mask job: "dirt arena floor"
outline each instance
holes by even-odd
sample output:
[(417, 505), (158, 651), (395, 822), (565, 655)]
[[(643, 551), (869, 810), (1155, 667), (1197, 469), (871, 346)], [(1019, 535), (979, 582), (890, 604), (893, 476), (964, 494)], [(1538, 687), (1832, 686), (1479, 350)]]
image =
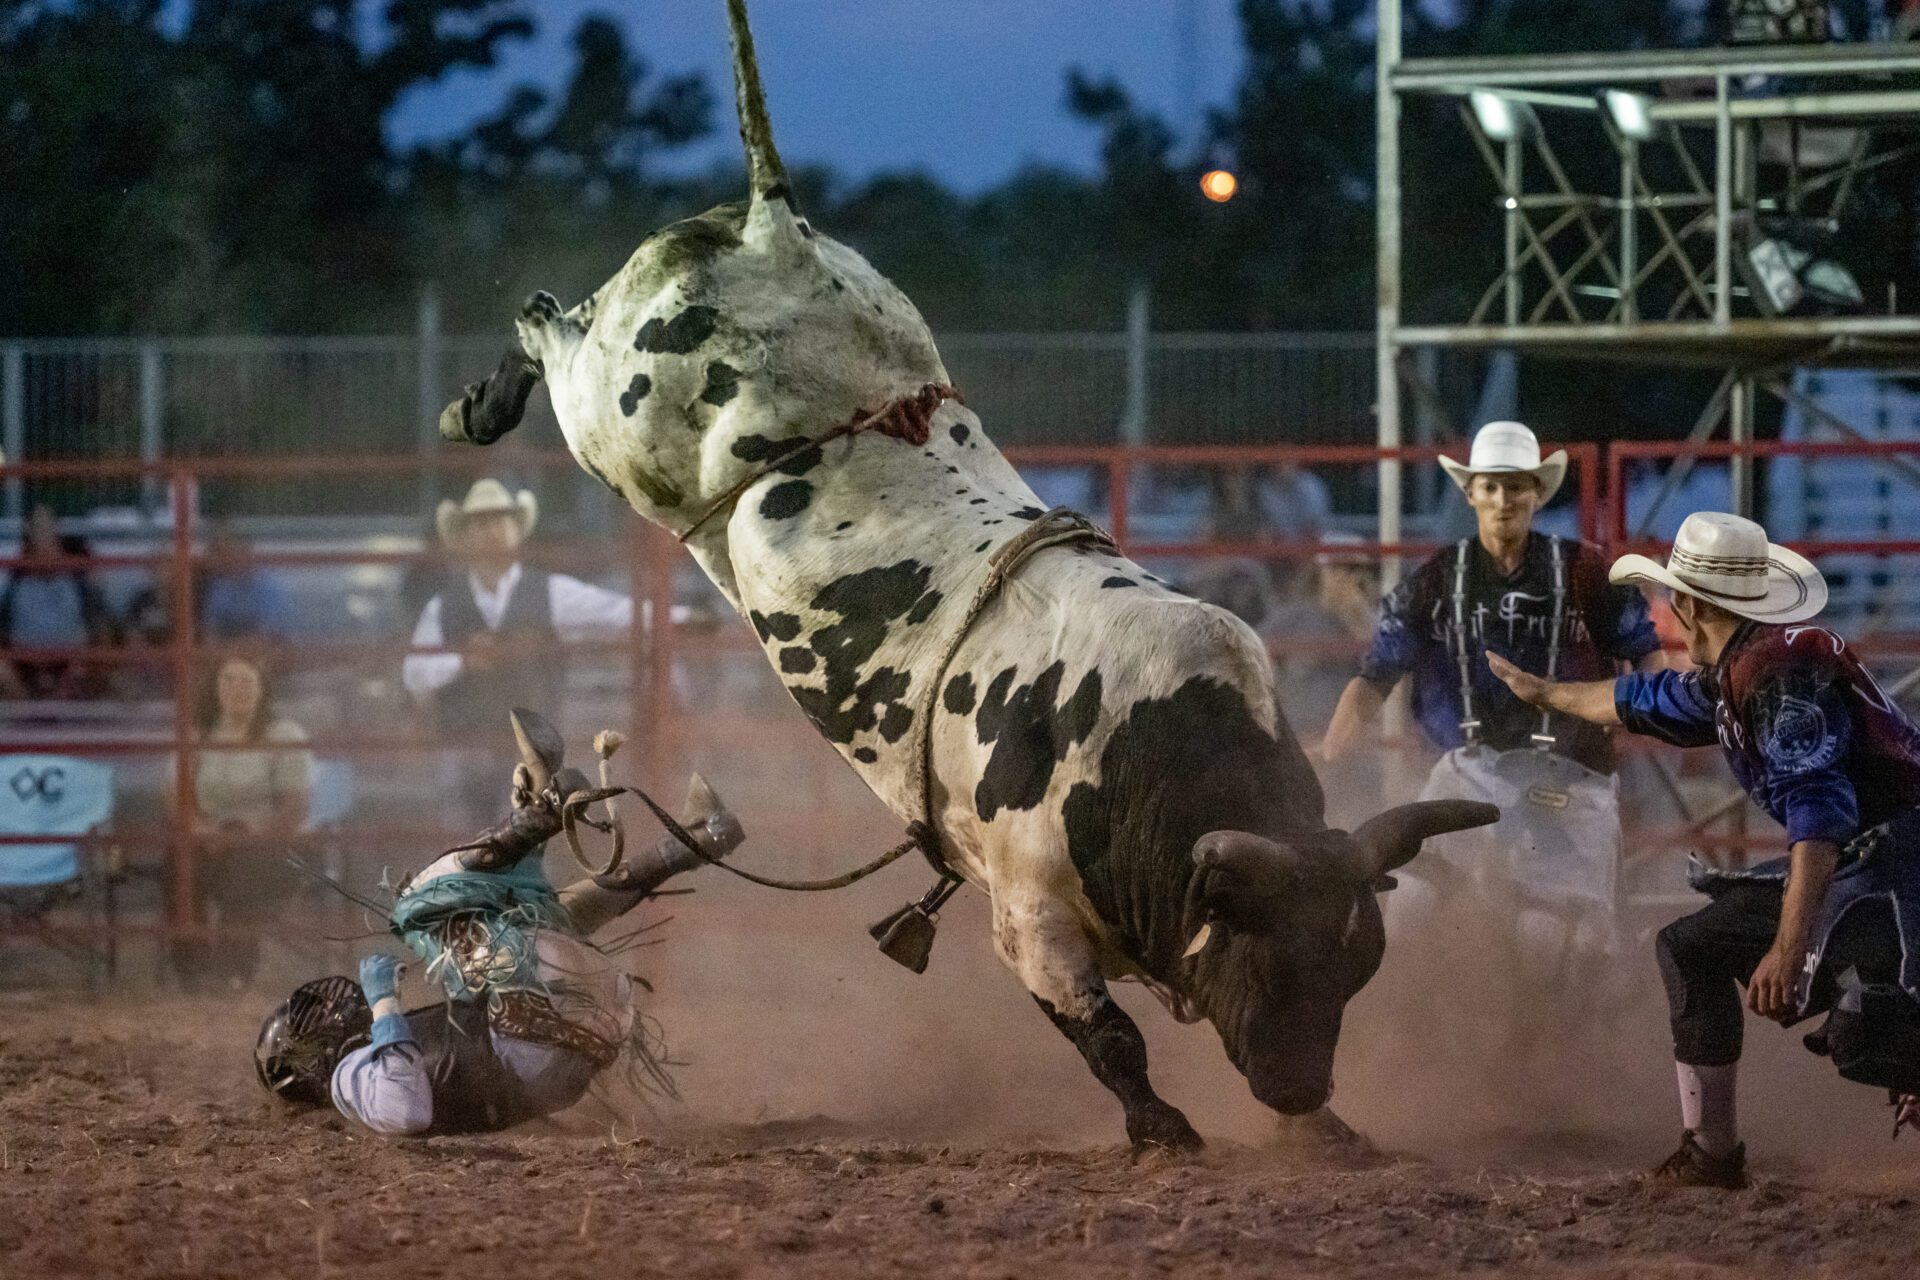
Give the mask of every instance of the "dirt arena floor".
[(324, 1115), (283, 1113), (250, 1080), (251, 1035), (278, 986), (327, 959), (296, 947), (274, 955), (256, 984), (217, 999), (135, 987), (94, 1002), (49, 988), (0, 995), (0, 1277), (273, 1277), (818, 1276), (1497, 1276), (1911, 1278), (1920, 1254), (1920, 1143), (1889, 1144), (1876, 1098), (1828, 1079), (1784, 1034), (1757, 1027), (1749, 1119), (1757, 1186), (1737, 1195), (1652, 1188), (1635, 1171), (1665, 1152), (1674, 1136), (1657, 1013), (1568, 1051), (1512, 1044), (1496, 1020), (1470, 1010), (1418, 1043), (1402, 1031), (1415, 981), (1393, 966), (1356, 1006), (1335, 1103), (1374, 1148), (1345, 1148), (1282, 1126), (1250, 1101), (1205, 1028), (1176, 1026), (1132, 991), (1124, 998), (1149, 1031), (1161, 1091), (1185, 1106), (1212, 1143), (1202, 1158), (1130, 1160), (1114, 1107), (987, 953), (979, 902), (951, 912), (930, 974), (917, 979), (873, 956), (857, 926), (867, 913), (823, 902), (770, 918), (762, 901), (729, 885), (680, 902), (665, 945), (642, 954), (662, 991), (652, 1007), (677, 1048), (681, 1101), (643, 1100), (613, 1089), (553, 1123), (494, 1137), (382, 1142)]
[[(1920, 1140), (1888, 1141), (1889, 1113), (1872, 1091), (1844, 1084), (1779, 1028), (1752, 1024), (1742, 1112), (1757, 1185), (1738, 1194), (1652, 1188), (1639, 1173), (1670, 1151), (1678, 1131), (1661, 1000), (1646, 934), (1660, 919), (1634, 922), (1613, 970), (1583, 977), (1536, 959), (1500, 960), (1480, 942), (1491, 928), (1454, 911), (1443, 932), (1392, 947), (1379, 978), (1351, 1005), (1333, 1106), (1368, 1142), (1343, 1146), (1279, 1122), (1251, 1099), (1206, 1026), (1177, 1026), (1137, 987), (1116, 992), (1147, 1032), (1156, 1084), (1209, 1138), (1208, 1152), (1190, 1161), (1129, 1158), (1116, 1105), (990, 953), (983, 896), (967, 890), (945, 912), (930, 972), (917, 978), (877, 955), (863, 927), (921, 889), (924, 875), (895, 871), (843, 894), (781, 896), (704, 873), (694, 894), (655, 903), (630, 964), (657, 986), (646, 1007), (671, 1045), (680, 1099), (647, 1098), (610, 1086), (558, 1120), (493, 1137), (383, 1142), (322, 1114), (287, 1114), (253, 1084), (249, 1051), (261, 1018), (290, 986), (319, 972), (351, 972), (367, 925), (341, 916), (289, 919), (252, 982), (216, 996), (182, 994), (136, 946), (119, 984), (90, 1001), (67, 976), (10, 959), (0, 971), (0, 1280), (106, 1276), (510, 1280), (551, 1276), (1312, 1277), (1540, 1276), (1656, 1280), (1890, 1280), (1920, 1276)], [(820, 787), (840, 825), (814, 823), (798, 871), (836, 869), (895, 837), (847, 779)], [(734, 800), (760, 837), (739, 856), (760, 868), (780, 866), (771, 816), (791, 809), (791, 796), (736, 787)]]

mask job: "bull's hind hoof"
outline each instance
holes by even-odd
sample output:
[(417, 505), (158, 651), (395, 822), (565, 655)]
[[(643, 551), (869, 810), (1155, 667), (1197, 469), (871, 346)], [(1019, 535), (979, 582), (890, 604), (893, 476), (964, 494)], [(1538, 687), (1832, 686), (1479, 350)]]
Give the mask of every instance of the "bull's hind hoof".
[(520, 310), (520, 318), (529, 323), (539, 325), (551, 325), (559, 321), (563, 312), (558, 301), (552, 293), (542, 290), (535, 292), (526, 299)]
[(1178, 1109), (1164, 1105), (1164, 1109), (1128, 1118), (1128, 1130), (1135, 1160), (1155, 1154), (1185, 1155), (1195, 1153), (1204, 1148), (1204, 1141)]

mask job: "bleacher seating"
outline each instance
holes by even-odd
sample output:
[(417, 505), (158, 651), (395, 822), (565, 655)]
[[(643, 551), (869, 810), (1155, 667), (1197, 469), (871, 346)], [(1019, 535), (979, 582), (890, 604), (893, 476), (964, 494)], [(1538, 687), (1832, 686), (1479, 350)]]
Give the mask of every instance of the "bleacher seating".
[(0, 912), (5, 914), (8, 941), (38, 941), (82, 962), (89, 982), (114, 973), (117, 960), (117, 906), (115, 892), (123, 871), (109, 832), (116, 797), (113, 767), (103, 762), (50, 754), (0, 755), (0, 836), (13, 838), (0, 846)]

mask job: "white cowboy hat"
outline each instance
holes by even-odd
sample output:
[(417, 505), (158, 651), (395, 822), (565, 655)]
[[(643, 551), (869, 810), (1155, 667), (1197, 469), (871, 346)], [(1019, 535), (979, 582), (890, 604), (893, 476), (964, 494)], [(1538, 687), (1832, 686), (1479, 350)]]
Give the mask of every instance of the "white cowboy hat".
[(483, 477), (473, 483), (462, 501), (442, 500), (436, 509), (436, 527), (443, 542), (452, 542), (464, 520), (471, 516), (504, 512), (514, 514), (518, 519), (523, 537), (530, 533), (537, 522), (538, 512), (537, 499), (531, 491), (523, 489), (513, 495), (498, 479)]
[(1828, 601), (1828, 587), (1818, 569), (1802, 555), (1770, 542), (1763, 528), (1755, 522), (1728, 513), (1700, 512), (1690, 515), (1681, 526), (1665, 567), (1643, 555), (1629, 554), (1614, 562), (1609, 574), (1610, 582), (1650, 581), (1716, 605), (1740, 617), (1768, 623), (1785, 624), (1803, 621), (1819, 613)]
[(1559, 449), (1543, 461), (1535, 434), (1522, 423), (1511, 421), (1494, 421), (1486, 424), (1474, 436), (1468, 462), (1464, 464), (1445, 456), (1438, 458), (1439, 463), (1460, 489), (1467, 491), (1473, 474), (1490, 473), (1524, 473), (1533, 475), (1540, 485), (1542, 506), (1561, 488), (1567, 465), (1567, 454)]

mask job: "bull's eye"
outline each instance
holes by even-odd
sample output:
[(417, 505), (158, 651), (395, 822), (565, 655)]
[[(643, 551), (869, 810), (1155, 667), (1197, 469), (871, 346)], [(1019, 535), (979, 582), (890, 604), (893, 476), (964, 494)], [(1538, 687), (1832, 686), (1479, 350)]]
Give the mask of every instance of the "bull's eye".
[(1340, 942), (1343, 947), (1352, 940), (1359, 924), (1361, 908), (1360, 901), (1356, 898), (1350, 907)]

